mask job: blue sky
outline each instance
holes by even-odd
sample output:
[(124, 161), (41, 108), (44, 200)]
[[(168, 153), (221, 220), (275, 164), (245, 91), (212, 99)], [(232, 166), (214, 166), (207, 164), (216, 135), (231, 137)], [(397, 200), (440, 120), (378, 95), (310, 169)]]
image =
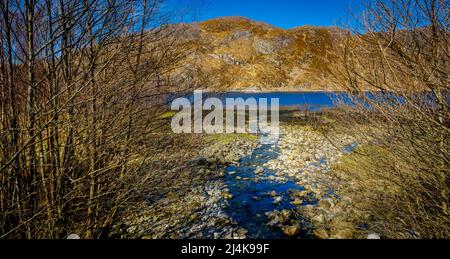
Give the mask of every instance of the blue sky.
[(195, 20), (205, 20), (218, 17), (227, 16), (244, 16), (258, 21), (262, 21), (286, 29), (298, 26), (306, 25), (327, 26), (338, 25), (341, 19), (346, 17), (345, 13), (351, 5), (352, 0), (169, 0), (178, 5), (189, 4), (195, 7), (194, 1), (203, 7), (198, 10), (196, 15)]

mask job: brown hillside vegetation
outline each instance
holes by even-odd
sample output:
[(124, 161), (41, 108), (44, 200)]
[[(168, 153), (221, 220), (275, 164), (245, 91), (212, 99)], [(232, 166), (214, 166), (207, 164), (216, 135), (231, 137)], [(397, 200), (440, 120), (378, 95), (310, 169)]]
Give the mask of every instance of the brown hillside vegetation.
[(185, 25), (186, 32), (185, 37), (197, 47), (198, 51), (192, 58), (191, 62), (199, 65), (202, 71), (210, 80), (208, 89), (256, 90), (260, 89), (269, 90), (330, 90), (325, 65), (329, 58), (327, 54), (343, 31), (333, 27), (319, 27), (307, 26), (299, 27), (288, 30), (277, 28), (271, 25), (240, 17), (224, 17), (203, 22)]

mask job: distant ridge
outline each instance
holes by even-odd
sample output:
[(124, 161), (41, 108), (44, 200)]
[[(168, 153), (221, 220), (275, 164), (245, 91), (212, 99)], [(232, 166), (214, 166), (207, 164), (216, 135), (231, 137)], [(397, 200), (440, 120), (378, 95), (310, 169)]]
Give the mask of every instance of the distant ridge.
[(340, 37), (340, 32), (344, 31), (337, 27), (329, 27), (305, 25), (286, 30), (263, 22), (255, 21), (245, 17), (237, 16), (227, 16), (190, 24), (185, 36), (199, 51), (191, 61), (200, 67), (203, 75), (210, 80), (209, 88), (213, 89), (224, 88), (231, 90), (260, 89), (273, 90), (323, 90), (330, 86), (326, 66), (330, 59), (329, 54), (333, 46)]

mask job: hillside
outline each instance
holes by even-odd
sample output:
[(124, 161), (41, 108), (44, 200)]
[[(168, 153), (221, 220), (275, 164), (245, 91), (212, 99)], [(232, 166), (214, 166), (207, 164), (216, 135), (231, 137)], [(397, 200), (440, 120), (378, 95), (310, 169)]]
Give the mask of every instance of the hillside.
[(184, 25), (185, 31), (183, 36), (194, 44), (197, 50), (190, 60), (199, 66), (202, 74), (208, 79), (208, 89), (215, 89), (222, 88), (236, 90), (323, 90), (328, 88), (327, 80), (326, 65), (330, 60), (327, 55), (334, 42), (339, 39), (342, 30), (334, 27), (321, 27), (305, 26), (287, 30), (281, 29), (265, 23), (253, 21), (242, 17), (224, 17), (203, 22)]

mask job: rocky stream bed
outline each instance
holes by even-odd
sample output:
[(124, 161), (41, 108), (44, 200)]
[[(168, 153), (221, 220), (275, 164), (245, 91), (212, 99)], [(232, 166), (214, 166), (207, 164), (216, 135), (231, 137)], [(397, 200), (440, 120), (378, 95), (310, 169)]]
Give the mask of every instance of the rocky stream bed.
[(120, 226), (125, 236), (135, 238), (172, 238), (233, 239), (255, 238), (270, 239), (295, 238), (332, 238), (336, 239), (362, 237), (355, 234), (356, 227), (346, 220), (349, 213), (354, 213), (351, 209), (351, 200), (336, 195), (332, 188), (332, 179), (329, 175), (334, 163), (338, 163), (340, 157), (356, 148), (356, 142), (349, 137), (339, 135), (337, 143), (331, 141), (307, 126), (283, 125), (281, 137), (274, 145), (261, 145), (256, 138), (238, 139), (225, 144), (219, 142), (210, 144), (201, 151), (199, 157), (189, 161), (185, 169), (195, 174), (206, 174), (211, 177), (205, 184), (195, 185), (184, 195), (175, 199), (165, 198), (148, 206), (145, 213), (140, 212), (129, 217), (127, 222)]

